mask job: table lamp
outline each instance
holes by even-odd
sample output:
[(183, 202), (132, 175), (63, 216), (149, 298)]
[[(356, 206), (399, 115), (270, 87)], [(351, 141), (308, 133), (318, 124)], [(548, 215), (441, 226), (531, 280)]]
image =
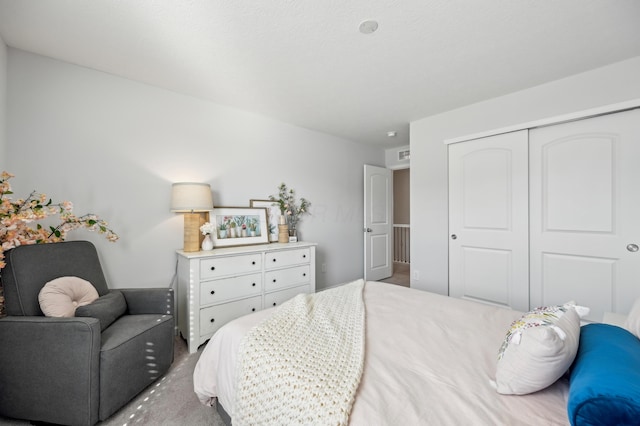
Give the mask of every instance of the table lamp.
[(181, 182), (172, 184), (171, 207), (171, 211), (179, 213), (184, 213), (184, 246), (183, 251), (188, 252), (195, 252), (199, 251), (203, 236), (201, 234), (199, 229), (201, 225), (209, 220), (209, 211), (213, 209), (212, 191), (209, 184), (203, 183)]

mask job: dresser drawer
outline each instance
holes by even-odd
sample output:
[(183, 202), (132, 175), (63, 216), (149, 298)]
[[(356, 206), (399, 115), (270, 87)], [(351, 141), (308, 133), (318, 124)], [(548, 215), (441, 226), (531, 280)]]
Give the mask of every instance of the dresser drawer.
[(256, 295), (260, 295), (262, 291), (262, 273), (246, 275), (202, 282), (200, 292), (200, 304), (204, 305), (223, 302), (228, 300)]
[(310, 265), (303, 265), (295, 267), (265, 272), (265, 290), (268, 291), (304, 284), (309, 282), (310, 272)]
[(261, 254), (251, 254), (253, 255), (234, 256), (205, 259), (200, 261), (200, 273), (201, 279), (207, 279), (238, 274), (242, 274), (261, 271)]
[(310, 248), (301, 248), (303, 249), (288, 250), (272, 252), (266, 254), (265, 261), (265, 269), (272, 269), (307, 263), (310, 263)]
[(251, 298), (217, 305), (206, 308), (200, 310), (200, 336), (212, 335), (218, 329), (223, 325), (232, 320), (241, 316), (257, 311), (261, 309), (261, 296), (257, 296)]
[(265, 308), (267, 308), (281, 305), (283, 303), (299, 294), (303, 293), (307, 294), (310, 293), (310, 287), (311, 286), (307, 285), (297, 287), (265, 294)]

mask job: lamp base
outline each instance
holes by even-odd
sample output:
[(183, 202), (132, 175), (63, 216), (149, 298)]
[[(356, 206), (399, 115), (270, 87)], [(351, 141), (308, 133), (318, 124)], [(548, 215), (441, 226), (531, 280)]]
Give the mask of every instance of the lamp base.
[(200, 212), (196, 213), (184, 213), (184, 245), (183, 252), (195, 252), (200, 251), (201, 244), (204, 238), (199, 229), (208, 220), (209, 212)]

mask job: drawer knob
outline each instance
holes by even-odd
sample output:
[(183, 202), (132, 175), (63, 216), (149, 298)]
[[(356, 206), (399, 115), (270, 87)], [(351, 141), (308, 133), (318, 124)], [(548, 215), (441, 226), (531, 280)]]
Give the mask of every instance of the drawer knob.
[(255, 312), (256, 309), (254, 308), (252, 308), (252, 312)]
[(215, 266), (213, 266), (210, 268), (213, 272), (215, 270)]
[(276, 279), (273, 279), (274, 284), (276, 281)]
[(214, 318), (211, 318), (210, 321), (212, 323), (215, 321)]
[(274, 301), (273, 306), (276, 306), (276, 302), (275, 303)]
[(252, 261), (252, 265), (255, 265), (257, 263), (254, 261)]
[(215, 293), (214, 289), (213, 291), (212, 289), (210, 292), (211, 295), (214, 295)]
[(306, 254), (302, 254), (304, 255), (301, 257), (306, 258)]
[(275, 258), (273, 258), (272, 261), (275, 262), (278, 260)]
[(306, 277), (306, 273), (303, 273), (303, 277)]
[(252, 283), (252, 286), (255, 287), (256, 285), (256, 283)]

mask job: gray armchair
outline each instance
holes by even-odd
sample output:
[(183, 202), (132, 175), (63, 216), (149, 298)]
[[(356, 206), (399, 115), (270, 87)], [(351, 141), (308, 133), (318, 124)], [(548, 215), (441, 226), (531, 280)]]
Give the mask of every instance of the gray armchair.
[(59, 243), (21, 246), (6, 252), (6, 267), (0, 271), (5, 297), (6, 317), (0, 319), (0, 416), (69, 425), (92, 425), (107, 418), (167, 371), (173, 360), (174, 328), (174, 298), (172, 289), (119, 289), (123, 294), (127, 304), (126, 313), (101, 332), (99, 319), (88, 317), (56, 318), (43, 316), (37, 296), (45, 283), (59, 277), (75, 276), (91, 282), (101, 297), (110, 292), (106, 282), (95, 247), (86, 240)]

